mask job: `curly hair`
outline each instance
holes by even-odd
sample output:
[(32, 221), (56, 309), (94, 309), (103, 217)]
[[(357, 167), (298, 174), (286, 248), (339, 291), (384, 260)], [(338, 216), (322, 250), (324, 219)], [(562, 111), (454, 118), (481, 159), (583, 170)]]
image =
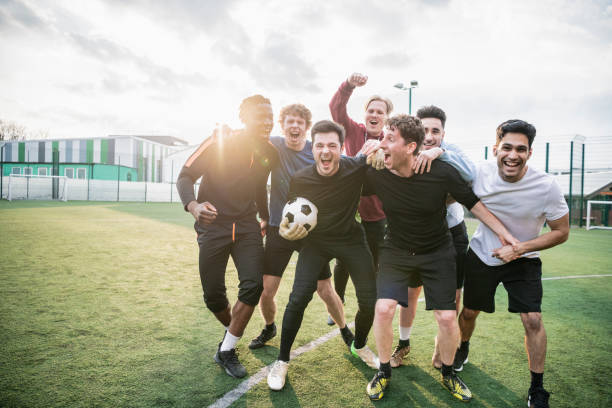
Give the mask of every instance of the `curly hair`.
[(242, 123), (245, 123), (247, 113), (253, 110), (257, 105), (266, 104), (271, 104), (270, 100), (261, 95), (257, 94), (252, 96), (245, 98), (241, 103), (239, 110), (239, 117)]
[(502, 123), (497, 127), (496, 132), (496, 145), (498, 145), (503, 137), (508, 133), (519, 133), (525, 135), (527, 138), (530, 149), (534, 140), (536, 135), (536, 131), (535, 127), (531, 124), (525, 121), (517, 119), (511, 119)]
[(279, 122), (282, 126), (287, 115), (291, 115), (298, 116), (305, 120), (306, 124), (306, 129), (309, 129), (311, 125), (312, 115), (311, 111), (307, 107), (302, 104), (293, 104), (285, 106), (281, 109), (280, 114)]
[(444, 111), (440, 108), (431, 104), (430, 106), (421, 107), (416, 113), (416, 116), (421, 119), (428, 118), (435, 118), (440, 120), (443, 128), (445, 127), (446, 115)]
[(386, 126), (397, 129), (406, 144), (413, 142), (417, 144), (413, 154), (417, 155), (423, 142), (425, 133), (420, 118), (404, 114), (399, 114), (387, 119)]
[(380, 101), (385, 103), (387, 108), (386, 112), (388, 116), (393, 110), (393, 104), (389, 98), (383, 97), (379, 95), (372, 95), (366, 102), (364, 108), (365, 111), (367, 111), (369, 105), (374, 101)]
[(337, 123), (330, 120), (323, 120), (316, 122), (311, 131), (311, 135), (312, 143), (315, 144), (315, 137), (317, 133), (324, 133), (335, 132), (338, 136), (340, 145), (344, 145), (345, 134), (345, 130), (342, 125)]

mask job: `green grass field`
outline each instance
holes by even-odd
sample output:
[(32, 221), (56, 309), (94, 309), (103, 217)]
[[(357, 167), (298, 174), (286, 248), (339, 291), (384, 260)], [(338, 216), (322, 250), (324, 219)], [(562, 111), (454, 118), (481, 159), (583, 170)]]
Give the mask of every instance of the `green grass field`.
[[(197, 248), (192, 218), (177, 204), (12, 202), (0, 201), (0, 346), (0, 407), (124, 406), (129, 407), (200, 407), (209, 405), (243, 381), (228, 377), (211, 359), (224, 332), (204, 305), (197, 267)], [(371, 403), (364, 390), (374, 371), (351, 357), (339, 336), (292, 360), (286, 387), (282, 392), (270, 392), (264, 379), (232, 405), (240, 407), (280, 407), (377, 406), (454, 407), (461, 406), (439, 384), (439, 373), (430, 366), (436, 324), (421, 302), (413, 332), (410, 364), (395, 370), (388, 394), (383, 401)], [(543, 310), (549, 340), (545, 385), (552, 392), (551, 407), (612, 407), (612, 298), (612, 277), (545, 280)], [(496, 314), (480, 316), (471, 345), (470, 362), (460, 374), (475, 395), (471, 407), (522, 407), (530, 381), (520, 319), (506, 311), (507, 301), (503, 288), (498, 291)], [(543, 252), (544, 277), (612, 274), (612, 231), (587, 231), (575, 229), (565, 245)], [(239, 346), (239, 355), (250, 376), (276, 359), (280, 335), (270, 342), (270, 346), (253, 352), (246, 347), (251, 338), (257, 335), (263, 323), (257, 311)], [(323, 303), (314, 296), (295, 344), (295, 348), (330, 332)], [(293, 278), (294, 257), (285, 275), (278, 297), (279, 312), (282, 316)], [(226, 277), (231, 300), (235, 300), (237, 278), (231, 262)], [(350, 284), (346, 317), (352, 322), (357, 304)], [(376, 348), (371, 334), (369, 346)]]

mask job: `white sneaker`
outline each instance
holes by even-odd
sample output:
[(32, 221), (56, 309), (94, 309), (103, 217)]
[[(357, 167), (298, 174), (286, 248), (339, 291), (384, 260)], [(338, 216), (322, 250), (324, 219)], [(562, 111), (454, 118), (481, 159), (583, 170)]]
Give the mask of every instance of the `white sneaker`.
[(354, 345), (354, 341), (351, 345), (351, 351), (354, 356), (359, 358), (363, 361), (370, 367), (374, 369), (379, 369), (380, 363), (379, 359), (371, 350), (366, 344), (363, 348), (357, 349)]
[(273, 365), (268, 375), (267, 381), (269, 388), (276, 391), (280, 391), (284, 387), (288, 370), (288, 363), (281, 360), (277, 360)]

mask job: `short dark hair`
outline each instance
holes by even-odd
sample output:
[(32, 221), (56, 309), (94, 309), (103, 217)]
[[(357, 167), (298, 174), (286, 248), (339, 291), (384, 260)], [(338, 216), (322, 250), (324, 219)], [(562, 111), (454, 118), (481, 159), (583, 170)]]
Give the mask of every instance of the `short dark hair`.
[(416, 148), (414, 154), (418, 154), (423, 142), (425, 133), (420, 118), (404, 114), (398, 114), (386, 120), (386, 125), (397, 129), (406, 144), (413, 142), (416, 142)]
[(446, 115), (444, 111), (440, 108), (433, 105), (422, 107), (417, 111), (416, 116), (421, 119), (428, 118), (436, 118), (440, 120), (443, 128), (445, 127)]
[(498, 145), (503, 137), (508, 133), (519, 133), (525, 135), (527, 138), (530, 149), (534, 140), (536, 135), (536, 131), (535, 127), (531, 124), (525, 121), (517, 119), (512, 119), (504, 122), (499, 125), (496, 130), (496, 145)]
[(312, 113), (307, 107), (302, 104), (293, 104), (285, 106), (281, 110), (280, 115), (279, 122), (282, 126), (286, 116), (291, 115), (298, 116), (305, 120), (306, 124), (306, 129), (310, 128), (312, 117)]
[(270, 99), (266, 98), (259, 94), (257, 94), (252, 96), (245, 98), (241, 103), (239, 110), (239, 117), (241, 122), (245, 123), (246, 114), (253, 109), (258, 105), (265, 104), (271, 104)]
[(316, 142), (315, 141), (315, 135), (318, 133), (324, 133), (333, 132), (337, 133), (341, 145), (345, 144), (344, 143), (345, 135), (345, 130), (343, 126), (337, 123), (330, 120), (322, 120), (315, 123), (311, 131), (311, 135), (312, 143)]

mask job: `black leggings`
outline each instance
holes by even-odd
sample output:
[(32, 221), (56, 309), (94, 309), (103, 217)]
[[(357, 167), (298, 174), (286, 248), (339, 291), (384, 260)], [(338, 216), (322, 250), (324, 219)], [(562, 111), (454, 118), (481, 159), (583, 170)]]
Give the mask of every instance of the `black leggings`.
[[(361, 222), (366, 234), (366, 240), (373, 258), (374, 267), (377, 272), (378, 266), (379, 248), (384, 239), (386, 224), (386, 218), (378, 221), (363, 221)], [(337, 259), (334, 271), (334, 288), (344, 304), (345, 300), (345, 292), (349, 276), (349, 272), (340, 259)]]
[(305, 310), (317, 288), (317, 280), (322, 267), (334, 257), (347, 265), (352, 281), (355, 286), (358, 304), (358, 309), (355, 319), (355, 343), (359, 348), (364, 346), (373, 321), (376, 298), (376, 284), (374, 268), (371, 254), (367, 246), (362, 228), (347, 240), (331, 242), (310, 242), (306, 241), (299, 255), (295, 273), (294, 283), (283, 318), (279, 360), (289, 361), (291, 348), (302, 322)]

